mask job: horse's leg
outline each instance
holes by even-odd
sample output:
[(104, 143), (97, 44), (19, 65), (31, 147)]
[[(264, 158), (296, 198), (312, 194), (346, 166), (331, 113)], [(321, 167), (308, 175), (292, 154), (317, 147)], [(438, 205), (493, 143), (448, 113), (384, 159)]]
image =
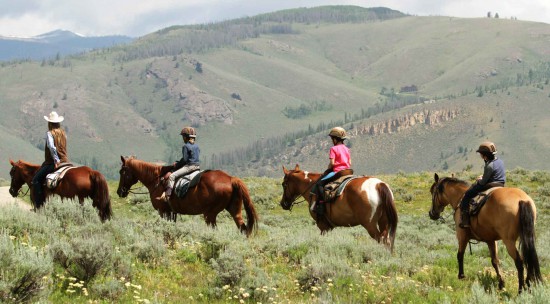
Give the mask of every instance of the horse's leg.
[(518, 293), (521, 293), (524, 287), (524, 266), (523, 261), (515, 245), (515, 241), (507, 240), (502, 240), (505, 245), (507, 249), (508, 253), (512, 258), (514, 261), (518, 274)]
[(497, 277), (499, 284), (499, 288), (500, 290), (504, 288), (505, 283), (500, 274), (499, 269), (498, 249), (497, 246), (496, 241), (491, 241), (493, 242), (487, 242), (491, 257), (491, 261), (492, 265), (496, 272)]
[(464, 269), (464, 255), (468, 241), (469, 240), (465, 235), (456, 233), (458, 234), (457, 235), (459, 246), (457, 254), (457, 258), (459, 269), (458, 277), (459, 279), (463, 279), (465, 278)]
[(217, 224), (216, 220), (217, 216), (217, 213), (213, 213), (209, 212), (211, 213), (205, 213), (204, 216), (205, 221), (209, 227), (216, 228)]
[[(226, 209), (230, 214), (234, 221), (237, 227), (241, 232), (246, 234), (247, 228), (247, 227), (244, 220), (242, 216), (242, 209), (240, 204), (230, 204)], [(214, 215), (214, 222), (215, 220), (215, 216), (218, 214)]]

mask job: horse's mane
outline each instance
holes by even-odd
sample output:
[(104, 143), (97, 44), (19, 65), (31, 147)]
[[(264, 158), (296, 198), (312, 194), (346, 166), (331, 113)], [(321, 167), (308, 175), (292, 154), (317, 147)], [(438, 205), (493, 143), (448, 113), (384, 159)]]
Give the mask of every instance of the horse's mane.
[(25, 166), (30, 167), (39, 167), (40, 165), (28, 162), (20, 159), (17, 163), (19, 163)]
[(140, 172), (145, 176), (153, 178), (158, 178), (160, 174), (161, 166), (131, 157), (127, 160), (136, 170), (136, 171)]
[(445, 184), (456, 185), (458, 184), (459, 185), (469, 186), (469, 183), (467, 182), (454, 177), (445, 177), (441, 179), (438, 184), (438, 191), (441, 192), (443, 191), (443, 188)]

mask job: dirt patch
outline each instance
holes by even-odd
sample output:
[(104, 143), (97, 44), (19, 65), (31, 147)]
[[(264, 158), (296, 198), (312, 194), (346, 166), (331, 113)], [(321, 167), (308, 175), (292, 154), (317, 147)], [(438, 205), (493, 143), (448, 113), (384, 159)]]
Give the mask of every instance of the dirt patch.
[(4, 187), (0, 187), (0, 207), (3, 207), (8, 206), (13, 204), (17, 204), (20, 208), (27, 210), (33, 209), (32, 208), (29, 204), (22, 200), (18, 198), (14, 198), (10, 195), (9, 191), (9, 187), (5, 186)]

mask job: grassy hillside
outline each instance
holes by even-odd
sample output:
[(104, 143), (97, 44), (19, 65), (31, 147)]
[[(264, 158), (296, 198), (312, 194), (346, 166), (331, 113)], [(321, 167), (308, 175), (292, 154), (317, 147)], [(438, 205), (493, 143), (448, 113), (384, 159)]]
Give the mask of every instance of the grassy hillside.
[[(545, 303), (549, 296), (548, 285), (538, 286), (518, 296), (515, 266), (499, 241), (500, 269), (506, 284), (505, 290), (499, 291), (486, 244), (472, 244), (464, 258), (466, 279), (459, 281), (456, 257), (457, 244), (450, 209), (444, 212), (445, 221), (431, 221), (427, 214), (431, 206), (429, 188), (433, 181), (433, 171), (417, 173), (378, 176), (390, 185), (394, 193), (399, 216), (394, 255), (390, 254), (360, 227), (338, 228), (321, 237), (304, 204), (297, 205), (291, 212), (282, 210), (278, 203), (282, 194), (281, 178), (245, 178), (260, 217), (259, 232), (249, 239), (239, 233), (228, 213), (222, 212), (218, 217), (218, 228), (208, 228), (200, 216), (179, 216), (177, 224), (158, 218), (146, 195), (136, 195), (123, 200), (116, 197), (117, 182), (110, 183), (114, 212), (113, 220), (102, 224), (89, 201), (83, 207), (74, 202), (50, 201), (39, 213), (32, 213), (16, 208), (3, 208), (0, 214), (0, 224), (3, 228), (0, 238), (0, 264), (5, 271), (0, 274), (0, 299), (5, 303), (26, 296), (33, 301), (63, 303), (115, 302), (120, 303), (328, 303), (452, 303)], [(546, 171), (530, 171), (521, 169), (507, 171), (508, 185), (525, 189), (537, 203), (537, 249), (544, 281), (550, 280), (550, 248), (549, 211), (550, 172)], [(9, 290), (26, 274), (25, 281), (37, 284)], [(461, 172), (456, 177), (472, 180), (478, 172)], [(449, 176), (447, 172), (437, 172), (443, 176)]]
[[(11, 151), (4, 158), (26, 158), (39, 163), (46, 124), (41, 117), (53, 109), (65, 115), (69, 138), (69, 154), (73, 161), (93, 166), (111, 177), (116, 177), (120, 155), (134, 154), (149, 161), (172, 161), (180, 157), (179, 129), (190, 124), (197, 127), (204, 167), (216, 166), (219, 153), (231, 153), (258, 141), (318, 127), (322, 124), (341, 121), (364, 124), (357, 115), (380, 104), (391, 102), (402, 87), (414, 85), (419, 89), (413, 97), (419, 100), (451, 98), (450, 104), (457, 104), (473, 111), (471, 117), (462, 114), (452, 122), (457, 125), (439, 128), (441, 140), (461, 131), (459, 125), (471, 125), (470, 117), (500, 146), (509, 144), (508, 140), (521, 139), (522, 144), (514, 150), (526, 152), (526, 147), (543, 137), (547, 129), (543, 118), (536, 118), (537, 131), (531, 139), (523, 137), (533, 125), (523, 122), (505, 132), (494, 131), (490, 121), (475, 115), (485, 111), (493, 112), (493, 122), (516, 118), (515, 111), (527, 111), (519, 117), (526, 117), (531, 109), (522, 107), (524, 100), (533, 98), (532, 106), (542, 106), (549, 76), (548, 59), (545, 47), (550, 29), (548, 24), (496, 19), (465, 19), (442, 17), (412, 17), (385, 10), (363, 10), (351, 7), (327, 7), (318, 11), (297, 10), (209, 25), (168, 28), (136, 40), (133, 44), (43, 63), (35, 62), (4, 63), (0, 68), (0, 142), (0, 146), (14, 146), (15, 138), (28, 143), (24, 148), (25, 152)], [(395, 148), (393, 154), (383, 150), (366, 151), (368, 165), (357, 163), (366, 172), (396, 172), (400, 170), (427, 170), (447, 163), (450, 168), (462, 167), (463, 160), (450, 156), (439, 159), (440, 154), (450, 154), (449, 143), (429, 145), (432, 152), (416, 160), (417, 150), (430, 135), (411, 133), (411, 138), (395, 134), (385, 135)], [(504, 112), (493, 110), (496, 99), (486, 95), (502, 95), (508, 106)], [(478, 138), (465, 136), (459, 145), (476, 146)], [(521, 167), (538, 168), (537, 158), (528, 158)], [(516, 91), (515, 87), (532, 87), (535, 83), (541, 86), (534, 95), (527, 90)], [(287, 114), (305, 108), (311, 111), (298, 118), (292, 118)], [(242, 164), (231, 164), (220, 167), (238, 174)], [(0, 176), (7, 176), (7, 161), (0, 163)], [(547, 105), (533, 111), (542, 117), (549, 111)], [(402, 162), (394, 162), (403, 150), (408, 152)], [(396, 110), (375, 118), (382, 119), (400, 113)], [(267, 172), (281, 166), (272, 159)], [(303, 16), (318, 16), (315, 23)], [(481, 111), (471, 110), (474, 104), (482, 107)], [(547, 145), (540, 145), (541, 153), (547, 152)], [(317, 163), (318, 157), (302, 160)], [(382, 142), (369, 145), (383, 147)], [(486, 96), (477, 98), (481, 90)], [(357, 139), (357, 148), (363, 144)]]

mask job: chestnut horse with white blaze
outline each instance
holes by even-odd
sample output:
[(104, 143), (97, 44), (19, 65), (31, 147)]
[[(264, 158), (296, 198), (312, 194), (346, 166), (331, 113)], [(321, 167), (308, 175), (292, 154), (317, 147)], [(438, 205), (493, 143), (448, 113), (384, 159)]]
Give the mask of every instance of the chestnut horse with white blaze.
[(294, 170), (287, 170), (283, 165), (284, 179), (282, 184), (283, 190), (283, 195), (280, 202), (281, 207), (286, 210), (291, 210), (301, 196), (308, 202), (310, 214), (323, 234), (337, 226), (347, 227), (361, 225), (367, 230), (370, 236), (378, 242), (384, 244), (386, 248), (393, 252), (398, 217), (392, 191), (388, 185), (377, 178), (365, 176), (356, 178), (349, 182), (342, 193), (334, 202), (326, 203), (326, 217), (319, 217), (311, 208), (313, 201), (312, 189), (320, 177), (320, 173), (303, 172), (297, 164)]
[[(111, 203), (108, 189), (108, 185), (105, 178), (101, 173), (86, 166), (80, 166), (68, 170), (57, 186), (53, 189), (49, 189), (44, 185), (46, 197), (53, 195), (59, 195), (62, 199), (67, 198), (71, 199), (77, 198), (81, 205), (87, 197), (92, 199), (92, 205), (98, 210), (100, 218), (103, 221), (110, 219), (112, 215)], [(16, 162), (9, 160), (12, 167), (10, 171), (11, 181), (9, 192), (13, 197), (17, 197), (23, 184), (26, 184), (32, 190), (32, 179), (40, 167), (40, 165), (30, 163), (20, 160)], [(31, 199), (33, 194), (31, 190)]]
[[(459, 246), (457, 256), (459, 269), (458, 278), (465, 279), (463, 263), (465, 250), (468, 242), (472, 239), (487, 243), (490, 252), (492, 265), (496, 272), (500, 289), (504, 288), (504, 282), (499, 271), (499, 264), (496, 241), (502, 240), (517, 269), (519, 284), (518, 288), (519, 294), (524, 288), (524, 266), (527, 270), (527, 275), (525, 281), (529, 287), (531, 282), (537, 283), (542, 281), (538, 257), (535, 246), (535, 231), (536, 209), (534, 202), (524, 191), (518, 188), (503, 187), (495, 189), (477, 215), (471, 217), (471, 228), (460, 228), (460, 203), (464, 194), (469, 187), (468, 183), (452, 177), (441, 178), (435, 173), (433, 183), (430, 189), (432, 196), (432, 205), (429, 215), (432, 220), (437, 220), (447, 205), (453, 207), (456, 232)], [(521, 256), (516, 247), (516, 241), (520, 238)]]
[[(159, 178), (170, 168), (139, 160), (134, 157), (125, 157), (121, 156), (122, 164), (120, 171), (120, 179), (117, 194), (121, 197), (126, 197), (131, 191), (131, 187), (139, 181), (148, 189), (152, 204), (162, 217), (169, 218), (177, 214), (197, 215), (202, 213), (206, 222), (209, 226), (216, 227), (216, 216), (223, 210), (228, 210), (239, 230), (249, 236), (257, 228), (258, 216), (246, 186), (241, 179), (231, 176), (220, 170), (212, 170), (204, 171), (197, 185), (190, 188), (183, 198), (179, 198), (174, 192), (168, 203), (158, 198), (165, 189)], [(242, 212), (243, 204), (247, 215), (247, 222), (243, 221)]]

